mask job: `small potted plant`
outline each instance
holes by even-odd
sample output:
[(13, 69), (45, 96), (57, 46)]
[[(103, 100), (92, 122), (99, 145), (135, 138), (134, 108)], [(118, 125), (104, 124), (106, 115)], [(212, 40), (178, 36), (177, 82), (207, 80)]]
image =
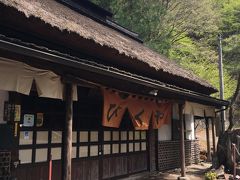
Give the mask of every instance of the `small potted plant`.
[(205, 173), (205, 180), (216, 180), (217, 179), (217, 175), (216, 172), (212, 171), (208, 171), (210, 172)]

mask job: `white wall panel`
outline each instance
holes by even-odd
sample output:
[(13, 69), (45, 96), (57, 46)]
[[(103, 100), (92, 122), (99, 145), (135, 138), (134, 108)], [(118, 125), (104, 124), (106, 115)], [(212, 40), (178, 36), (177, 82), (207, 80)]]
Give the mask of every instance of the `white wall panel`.
[(171, 124), (166, 124), (162, 126), (158, 129), (158, 140), (161, 141), (171, 140), (172, 136), (171, 133), (172, 135), (171, 131), (172, 132)]

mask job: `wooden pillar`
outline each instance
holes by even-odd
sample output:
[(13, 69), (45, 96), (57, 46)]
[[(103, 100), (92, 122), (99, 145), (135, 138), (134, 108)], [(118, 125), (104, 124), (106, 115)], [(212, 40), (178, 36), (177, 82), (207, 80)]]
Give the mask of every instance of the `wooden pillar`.
[(216, 145), (215, 142), (216, 144), (215, 139), (215, 132), (214, 123), (215, 119), (213, 118), (211, 118), (212, 131), (212, 135), (213, 147), (213, 153), (215, 156), (216, 150)]
[(181, 177), (178, 179), (184, 179), (186, 175), (185, 168), (185, 152), (184, 137), (184, 126), (183, 111), (183, 105), (181, 104), (179, 104), (179, 113), (180, 129), (180, 147), (181, 163)]
[(68, 83), (66, 83), (65, 86), (65, 93), (66, 111), (66, 117), (64, 125), (64, 130), (63, 135), (64, 135), (63, 139), (63, 143), (62, 166), (62, 180), (71, 180), (71, 162), (72, 144), (72, 126), (73, 108), (73, 89), (72, 84)]
[(149, 165), (148, 163), (149, 171), (151, 172), (156, 171), (157, 167), (158, 156), (157, 155), (157, 147), (158, 143), (156, 131), (157, 130), (153, 129), (152, 125), (152, 121), (150, 121), (148, 133), (148, 146), (149, 144), (148, 153), (149, 153), (148, 155), (149, 159), (148, 157)]
[(156, 138), (156, 133), (155, 129), (152, 128), (152, 121), (150, 121), (148, 133), (148, 137), (149, 151), (149, 171), (152, 172), (156, 171), (157, 158), (158, 157), (157, 154), (156, 144), (158, 144), (158, 142)]
[(207, 160), (210, 161), (211, 161), (211, 155), (210, 144), (209, 129), (209, 118), (205, 117), (206, 128), (206, 132), (207, 144)]

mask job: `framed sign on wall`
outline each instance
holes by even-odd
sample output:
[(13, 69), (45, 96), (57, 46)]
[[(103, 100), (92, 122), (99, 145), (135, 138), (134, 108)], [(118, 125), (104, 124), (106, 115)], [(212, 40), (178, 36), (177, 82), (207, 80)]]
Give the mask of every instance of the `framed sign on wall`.
[(14, 113), (15, 115), (15, 105), (10, 103), (7, 101), (5, 101), (4, 104), (4, 121), (5, 121), (9, 122), (14, 120), (14, 115), (15, 117)]
[(33, 127), (34, 125), (34, 114), (24, 114), (23, 121), (23, 126), (26, 127)]

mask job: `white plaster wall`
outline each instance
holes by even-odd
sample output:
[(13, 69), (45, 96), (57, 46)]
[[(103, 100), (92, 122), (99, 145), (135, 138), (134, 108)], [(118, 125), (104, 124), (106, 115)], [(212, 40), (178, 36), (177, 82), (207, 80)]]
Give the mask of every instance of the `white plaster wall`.
[(171, 132), (172, 134), (171, 130), (172, 132), (171, 124), (167, 124), (167, 125), (165, 124), (159, 128), (158, 131), (158, 141), (162, 141), (171, 140), (172, 136), (171, 138)]
[(0, 90), (0, 124), (6, 123), (7, 122), (3, 121), (4, 107), (4, 101), (8, 101), (8, 91), (4, 91)]
[(194, 116), (189, 114), (185, 114), (185, 118), (186, 134), (186, 139), (190, 140), (194, 140), (195, 139), (194, 126)]

